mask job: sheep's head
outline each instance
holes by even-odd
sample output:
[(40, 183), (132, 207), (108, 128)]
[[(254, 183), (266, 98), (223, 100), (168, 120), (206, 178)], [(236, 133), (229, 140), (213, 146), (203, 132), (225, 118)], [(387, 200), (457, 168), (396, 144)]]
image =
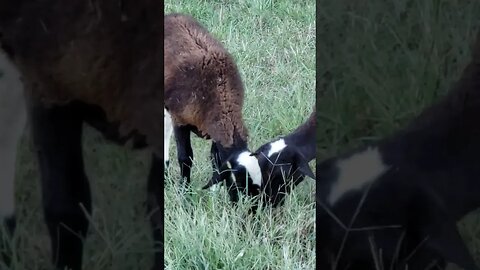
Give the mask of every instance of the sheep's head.
[(304, 156), (294, 145), (287, 145), (282, 138), (272, 142), (265, 144), (255, 151), (252, 155), (257, 157), (261, 169), (263, 182), (263, 188), (265, 193), (265, 197), (267, 201), (275, 206), (282, 201), (285, 196), (291, 189), (302, 181), (307, 176), (315, 179), (314, 174), (308, 164), (308, 160)]
[(202, 189), (206, 189), (220, 183), (224, 183), (226, 184), (231, 201), (236, 202), (238, 201), (238, 192), (248, 195), (253, 196), (260, 194), (262, 183), (262, 174), (256, 157), (252, 156), (252, 153), (248, 151), (242, 151), (242, 152), (233, 154), (224, 162), (219, 169), (219, 174), (211, 179)]

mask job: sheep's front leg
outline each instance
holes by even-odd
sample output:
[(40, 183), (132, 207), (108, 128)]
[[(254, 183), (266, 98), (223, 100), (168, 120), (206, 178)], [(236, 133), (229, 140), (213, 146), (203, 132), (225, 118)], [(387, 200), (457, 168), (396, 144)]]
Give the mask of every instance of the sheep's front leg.
[(32, 121), (33, 137), (40, 167), (42, 195), (44, 214), (51, 239), (52, 255), (56, 269), (65, 269), (80, 270), (82, 262), (83, 241), (88, 229), (88, 222), (82, 207), (89, 213), (91, 212), (91, 198), (88, 180), (84, 171), (81, 142), (82, 120), (80, 113), (73, 105), (45, 108), (41, 104), (33, 103), (30, 112)]
[[(0, 53), (0, 60), (4, 73), (0, 81), (0, 252), (6, 251), (3, 261), (8, 264), (12, 256), (9, 243), (14, 232), (16, 220), (15, 217), (15, 202), (14, 198), (15, 188), (15, 168), (17, 156), (17, 148), (25, 128), (27, 119), (27, 112), (23, 92), (23, 86), (19, 78), (20, 76), (16, 68), (7, 60), (6, 55)], [(2, 235), (2, 225), (5, 225), (6, 235)], [(1, 253), (0, 255), (0, 262), (2, 260)]]
[(169, 165), (169, 149), (171, 136), (173, 132), (173, 124), (170, 113), (165, 109), (164, 110), (164, 164), (165, 168), (164, 173), (165, 171), (165, 176), (169, 176), (168, 175), (167, 169)]
[(193, 164), (193, 151), (191, 146), (190, 133), (190, 128), (187, 126), (174, 126), (174, 132), (176, 140), (177, 151), (178, 159), (181, 170), (181, 174), (182, 180), (185, 179), (185, 185), (187, 188), (190, 184), (190, 180), (191, 168)]
[[(9, 243), (12, 238), (15, 228), (16, 223), (14, 194), (15, 194), (14, 184), (15, 180), (15, 168), (17, 153), (17, 147), (19, 144), (26, 122), (26, 109), (21, 106), (20, 111), (16, 112), (16, 115), (8, 115), (13, 118), (3, 121), (2, 117), (7, 116), (0, 114), (0, 124), (2, 125), (0, 128), (0, 251), (7, 251), (3, 254), (4, 262), (8, 265), (12, 256)], [(3, 224), (6, 230), (6, 235), (2, 235), (2, 226)]]
[(212, 163), (213, 173), (211, 181), (212, 183), (216, 183), (220, 181), (220, 173), (219, 171), (221, 167), (221, 161), (219, 152), (215, 142), (212, 141), (211, 152), (210, 151)]
[(152, 270), (157, 270), (164, 269), (163, 259), (164, 253), (163, 249), (164, 237), (163, 231), (164, 225), (164, 195), (162, 186), (162, 182), (164, 181), (163, 175), (164, 167), (164, 161), (153, 153), (150, 171), (148, 178), (147, 192), (148, 196), (148, 210), (150, 217), (150, 221), (153, 233), (155, 252), (155, 262)]

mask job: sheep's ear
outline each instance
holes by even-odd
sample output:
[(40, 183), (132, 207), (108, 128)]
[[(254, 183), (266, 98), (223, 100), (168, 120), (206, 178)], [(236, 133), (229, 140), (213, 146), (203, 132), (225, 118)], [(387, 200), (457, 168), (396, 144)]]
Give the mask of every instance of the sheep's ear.
[(309, 162), (305, 161), (307, 160), (302, 158), (300, 162), (299, 171), (303, 174), (315, 180), (315, 176), (308, 163)]

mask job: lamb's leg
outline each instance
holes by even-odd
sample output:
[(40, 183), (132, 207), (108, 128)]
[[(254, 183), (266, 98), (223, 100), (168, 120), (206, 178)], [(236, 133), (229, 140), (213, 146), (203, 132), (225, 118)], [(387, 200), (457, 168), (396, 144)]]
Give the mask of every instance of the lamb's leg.
[[(5, 253), (1, 254), (0, 259), (3, 257), (4, 262), (8, 265), (10, 262), (12, 254), (10, 247), (10, 242), (16, 227), (15, 206), (14, 196), (15, 192), (14, 186), (15, 178), (15, 166), (17, 154), (17, 147), (21, 138), (22, 133), (25, 126), (25, 117), (26, 111), (24, 107), (15, 115), (12, 115), (12, 119), (17, 121), (2, 121), (3, 128), (0, 127), (1, 134), (0, 135), (0, 250), (5, 251)], [(6, 115), (0, 115), (1, 118)], [(2, 232), (6, 233), (4, 236)], [(9, 125), (3, 125), (7, 123)]]
[(191, 146), (190, 133), (190, 128), (187, 126), (174, 126), (174, 132), (176, 140), (177, 151), (178, 159), (181, 170), (182, 181), (184, 178), (186, 182), (185, 186), (189, 187), (190, 183), (190, 179), (191, 169), (193, 162), (193, 151)]
[[(27, 120), (27, 114), (23, 91), (23, 86), (20, 80), (20, 75), (14, 66), (7, 59), (6, 55), (0, 52), (0, 69), (4, 72), (0, 79), (0, 250), (7, 251), (3, 261), (8, 264), (12, 256), (8, 244), (14, 232), (16, 223), (14, 197), (15, 166), (17, 157), (17, 148), (25, 128)], [(5, 225), (7, 235), (1, 235), (3, 225)], [(1, 245), (6, 243), (6, 247)], [(2, 259), (0, 254), (0, 261)]]
[(165, 108), (164, 110), (164, 164), (165, 168), (164, 173), (165, 171), (165, 176), (168, 176), (167, 169), (169, 165), (169, 149), (170, 141), (173, 130), (173, 125), (171, 117), (169, 113)]
[(42, 197), (44, 213), (51, 240), (52, 255), (56, 269), (65, 269), (80, 270), (82, 262), (83, 241), (88, 229), (88, 221), (82, 207), (89, 213), (91, 212), (91, 198), (88, 180), (84, 171), (81, 140), (82, 126), (82, 119), (79, 113), (72, 104), (59, 107), (46, 108), (37, 103), (32, 103), (31, 110), (31, 116), (34, 142), (37, 152), (41, 176)]
[(164, 167), (164, 161), (153, 153), (150, 171), (148, 178), (148, 210), (150, 217), (150, 221), (153, 233), (154, 245), (156, 251), (155, 254), (155, 262), (152, 270), (157, 270), (164, 269), (163, 257), (164, 255), (163, 249), (164, 237), (163, 231), (164, 227), (164, 210), (163, 206), (164, 200), (164, 195), (162, 186), (162, 182), (164, 181), (163, 175)]
[[(3, 121), (6, 115), (2, 114), (0, 115), (2, 127), (0, 127), (1, 134), (0, 135), (0, 247), (2, 251), (6, 251), (3, 257), (6, 264), (9, 264), (12, 255), (8, 243), (12, 238), (16, 225), (14, 196), (15, 192), (14, 186), (15, 178), (15, 168), (17, 154), (17, 150), (26, 122), (26, 109), (22, 105), (18, 112), (15, 110), (15, 114), (9, 115), (12, 118)], [(2, 222), (6, 230), (6, 235), (2, 236)]]

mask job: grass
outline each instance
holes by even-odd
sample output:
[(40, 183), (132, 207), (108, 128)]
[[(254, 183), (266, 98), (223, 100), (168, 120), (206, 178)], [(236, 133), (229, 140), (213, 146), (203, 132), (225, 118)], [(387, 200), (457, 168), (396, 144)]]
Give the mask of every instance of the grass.
[[(307, 118), (315, 101), (315, 3), (311, 1), (265, 1), (249, 0), (230, 4), (226, 1), (166, 1), (166, 12), (183, 12), (194, 16), (221, 41), (236, 60), (245, 83), (246, 95), (244, 110), (244, 120), (250, 132), (249, 146), (254, 149), (277, 136), (290, 132)], [(171, 176), (165, 190), (165, 221), (165, 258), (168, 269), (314, 269), (315, 251), (313, 181), (305, 180), (287, 200), (285, 205), (277, 210), (263, 209), (257, 217), (248, 220), (244, 215), (248, 202), (242, 203), (238, 209), (232, 209), (224, 192), (198, 191), (211, 174), (211, 166), (208, 158), (209, 142), (193, 138), (194, 158), (192, 193), (188, 195), (189, 201), (185, 200), (186, 196), (178, 192), (179, 173), (174, 148), (170, 171)], [(116, 270), (149, 269), (153, 261), (153, 245), (144, 203), (146, 196), (146, 181), (150, 157), (145, 151), (134, 152), (114, 145), (103, 139), (99, 133), (86, 126), (84, 137), (84, 157), (93, 197), (93, 210), (90, 227), (84, 250), (84, 269), (95, 270), (111, 269)], [(39, 182), (39, 174), (28, 131), (19, 147), (16, 194), (18, 225), (14, 241), (17, 258), (11, 270), (24, 270), (49, 269), (51, 252), (49, 239), (43, 218)]]
[[(423, 109), (445, 94), (460, 74), (470, 57), (470, 46), (480, 25), (480, 1), (406, 0), (372, 0), (366, 5), (357, 1), (341, 1), (321, 0), (317, 14), (318, 24), (317, 42), (319, 89), (321, 96), (317, 101), (318, 113), (318, 155), (320, 159), (349, 150), (387, 135), (404, 126)], [(480, 264), (480, 216), (474, 213), (465, 218), (459, 225), (464, 239)]]
[[(245, 216), (249, 201), (245, 199), (237, 208), (233, 209), (223, 188), (217, 192), (198, 190), (211, 178), (212, 170), (209, 159), (209, 142), (199, 139), (193, 139), (194, 163), (192, 172), (193, 190), (188, 196), (189, 200), (178, 190), (179, 174), (178, 164), (173, 156), (170, 172), (171, 177), (165, 191), (165, 259), (168, 269), (315, 269), (315, 250), (313, 181), (306, 180), (288, 197), (285, 205), (277, 210), (263, 209), (253, 218)], [(245, 85), (244, 119), (250, 133), (249, 146), (252, 150), (280, 135), (289, 133), (308, 118), (315, 100), (315, 3), (311, 1), (264, 1), (250, 0), (229, 4), (225, 1), (165, 1), (165, 13), (179, 12), (192, 15), (223, 43), (236, 60)]]

